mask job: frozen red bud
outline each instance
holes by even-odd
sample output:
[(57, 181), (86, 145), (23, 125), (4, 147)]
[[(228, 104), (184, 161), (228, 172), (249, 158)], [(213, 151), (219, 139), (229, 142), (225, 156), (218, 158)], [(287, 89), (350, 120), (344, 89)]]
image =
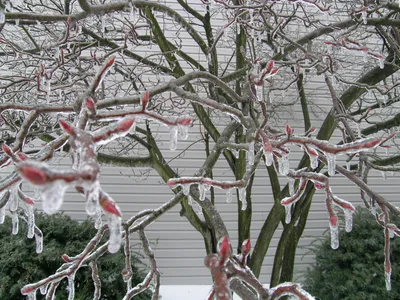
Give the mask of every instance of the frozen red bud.
[(111, 67), (114, 63), (116, 58), (116, 56), (112, 56), (106, 63), (105, 66), (107, 69)]
[(250, 238), (248, 239), (246, 239), (242, 244), (242, 253), (243, 255), (247, 255), (250, 252), (251, 248), (251, 242)]
[(268, 62), (266, 68), (266, 72), (269, 73), (273, 70), (275, 62), (273, 61), (275, 60), (272, 60)]
[(35, 204), (34, 200), (29, 197), (25, 197), (21, 200), (24, 200), (22, 201), (29, 205), (33, 205)]
[(19, 166), (19, 172), (22, 177), (26, 180), (35, 185), (42, 185), (46, 184), (48, 180), (47, 176), (45, 172), (37, 168), (30, 166)]
[(21, 161), (24, 161), (28, 159), (28, 156), (25, 154), (21, 152), (18, 152), (17, 155)]
[(349, 203), (343, 202), (345, 203), (341, 203), (340, 206), (344, 209), (350, 210), (351, 211), (355, 211), (355, 209), (353, 205)]
[(338, 219), (336, 215), (332, 215), (329, 220), (330, 224), (332, 227), (336, 227), (337, 225), (337, 223)]
[(63, 130), (70, 135), (73, 136), (75, 135), (75, 128), (68, 122), (63, 120), (59, 120), (60, 125)]
[(277, 68), (273, 69), (270, 73), (270, 75), (274, 75), (278, 72), (280, 68)]
[(68, 262), (66, 263), (72, 262), (71, 258), (66, 254), (63, 254), (61, 257), (64, 262)]
[(179, 125), (188, 126), (192, 123), (192, 119), (190, 118), (183, 118), (177, 121), (179, 122), (177, 122)]
[(34, 291), (36, 289), (34, 288), (33, 287), (28, 285), (29, 286), (26, 286), (22, 288), (21, 289), (21, 294), (23, 295), (27, 295)]
[(318, 183), (316, 183), (315, 181), (314, 186), (316, 190), (320, 190), (324, 188), (325, 186), (325, 185)]
[(391, 271), (391, 264), (390, 263), (386, 263), (385, 266), (385, 271), (386, 273), (390, 273)]
[(228, 236), (224, 236), (226, 237), (223, 237), (221, 242), (220, 244), (219, 253), (221, 260), (222, 261), (226, 261), (227, 258), (230, 252), (230, 244)]
[(377, 146), (381, 143), (381, 140), (379, 139), (369, 142), (367, 142), (364, 146), (367, 148), (373, 148)]
[(85, 106), (90, 110), (94, 110), (95, 108), (95, 104), (93, 100), (94, 99), (88, 98), (86, 98), (85, 101)]
[(141, 99), (141, 104), (144, 111), (147, 107), (149, 100), (149, 91), (145, 91), (145, 92)]
[(13, 152), (9, 146), (4, 143), (2, 145), (2, 149), (5, 154), (10, 157), (14, 156), (13, 155)]
[(108, 213), (121, 217), (121, 214), (118, 208), (115, 203), (111, 198), (107, 197), (100, 197), (99, 200), (99, 202), (103, 210)]
[(133, 125), (135, 121), (133, 118), (125, 118), (121, 120), (118, 125), (118, 131), (124, 132), (129, 130)]
[(286, 134), (288, 135), (292, 135), (294, 133), (294, 129), (293, 129), (288, 125), (286, 125)]

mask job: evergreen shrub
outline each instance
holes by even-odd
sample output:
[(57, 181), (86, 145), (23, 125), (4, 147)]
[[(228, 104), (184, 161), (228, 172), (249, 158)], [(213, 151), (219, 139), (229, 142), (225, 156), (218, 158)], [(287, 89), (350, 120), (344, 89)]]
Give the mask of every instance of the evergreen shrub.
[[(311, 250), (316, 256), (316, 262), (314, 266), (308, 269), (305, 275), (304, 288), (311, 294), (323, 300), (376, 300), (380, 299), (391, 300), (400, 300), (400, 238), (398, 237), (391, 239), (392, 283), (392, 291), (387, 292), (384, 277), (384, 239), (383, 228), (377, 224), (374, 217), (366, 208), (357, 208), (354, 217), (353, 228), (352, 232), (347, 233), (342, 230), (339, 235), (339, 240), (340, 244), (338, 250), (333, 250), (330, 246), (330, 235), (325, 235), (317, 240), (311, 245)], [(391, 222), (400, 225), (400, 218), (392, 218)]]
[[(27, 228), (25, 222), (20, 222), (18, 235), (11, 235), (11, 219), (7, 216), (4, 224), (0, 225), (0, 299), (18, 300), (27, 298), (21, 295), (20, 290), (25, 284), (36, 282), (54, 273), (65, 262), (60, 258), (64, 254), (74, 256), (80, 253), (97, 231), (90, 220), (80, 222), (73, 220), (68, 216), (60, 213), (51, 216), (37, 213), (35, 217), (36, 225), (42, 230), (44, 239), (43, 252), (39, 254), (36, 253), (36, 246), (35, 239), (26, 238)], [(121, 273), (124, 267), (124, 255), (121, 249), (119, 253), (113, 254), (108, 253), (97, 260), (101, 282), (101, 299), (108, 299), (117, 300), (122, 299), (126, 291), (126, 284), (123, 280)], [(84, 266), (77, 271), (75, 278), (75, 300), (81, 300), (93, 299), (94, 287), (89, 266)], [(133, 286), (142, 281), (145, 275), (141, 269), (140, 261), (136, 254), (132, 256)], [(68, 299), (67, 284), (67, 279), (63, 279), (56, 293), (56, 300), (64, 300)], [(151, 298), (150, 293), (146, 292), (135, 297), (135, 299), (145, 300)], [(36, 299), (45, 299), (38, 290)]]

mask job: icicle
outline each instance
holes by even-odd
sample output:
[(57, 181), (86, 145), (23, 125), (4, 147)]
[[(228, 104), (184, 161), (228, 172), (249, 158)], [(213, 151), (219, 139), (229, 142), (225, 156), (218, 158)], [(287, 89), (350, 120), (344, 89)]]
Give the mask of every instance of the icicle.
[(0, 224), (3, 224), (5, 219), (5, 207), (4, 205), (1, 209), (0, 207)]
[(19, 19), (15, 19), (15, 25), (18, 26), (19, 26), (20, 20)]
[(331, 244), (331, 246), (332, 249), (337, 249), (339, 246), (339, 235), (338, 237), (339, 232), (338, 227), (337, 225), (332, 225), (330, 222), (329, 226), (330, 225)]
[(266, 166), (271, 166), (273, 162), (273, 154), (272, 152), (268, 152), (264, 151), (265, 158), (265, 162)]
[(249, 149), (247, 153), (248, 164), (249, 166), (253, 166), (254, 162), (254, 153), (255, 149), (254, 148), (255, 144), (254, 141), (249, 143)]
[(16, 212), (12, 212), (11, 214), (12, 222), (12, 233), (13, 235), (17, 235), (19, 230), (19, 223), (18, 214)]
[(189, 184), (186, 184), (182, 185), (182, 188), (183, 194), (187, 196), (188, 194), (189, 196), (190, 190), (190, 186)]
[(203, 184), (199, 183), (198, 185), (199, 197), (200, 201), (204, 201), (205, 200), (206, 192), (205, 188)]
[(74, 300), (75, 294), (75, 289), (74, 284), (75, 274), (71, 274), (73, 275), (68, 276), (68, 300)]
[(232, 201), (232, 196), (233, 188), (228, 188), (226, 191), (226, 201), (227, 203), (231, 203)]
[(367, 25), (367, 13), (366, 8), (364, 8), (361, 13), (363, 21), (363, 24), (366, 25)]
[(5, 22), (5, 14), (4, 7), (0, 6), (0, 24), (4, 24)]
[(42, 253), (43, 249), (43, 236), (41, 232), (39, 234), (35, 232), (36, 249), (36, 253)]
[(294, 191), (295, 179), (291, 177), (287, 177), (288, 179), (289, 195), (293, 195), (294, 193)]
[(235, 158), (238, 159), (239, 158), (239, 154), (240, 154), (239, 150), (231, 149), (232, 156), (233, 154)]
[(264, 89), (263, 85), (257, 85), (255, 86), (256, 92), (256, 97), (258, 101), (263, 101), (264, 97)]
[(387, 291), (391, 291), (391, 268), (390, 266), (389, 270), (385, 270), (385, 279), (386, 289)]
[(178, 130), (176, 126), (170, 128), (170, 140), (169, 147), (171, 151), (175, 151), (177, 147)]
[(27, 237), (30, 239), (34, 237), (34, 236), (35, 216), (34, 215), (33, 205), (27, 205), (27, 213), (28, 217), (27, 224), (28, 228), (27, 233)]
[(182, 125), (178, 125), (179, 137), (183, 140), (187, 140), (188, 136), (188, 134), (189, 126)]
[(99, 229), (102, 225), (102, 212), (99, 206), (98, 207), (98, 208), (96, 212), (95, 221), (94, 227), (97, 229)]
[(383, 180), (386, 180), (387, 179), (386, 172), (382, 171), (381, 172)]
[(390, 229), (388, 229), (389, 231), (389, 238), (391, 238), (391, 239), (395, 237), (395, 233), (394, 230)]
[(105, 26), (106, 28), (105, 21), (105, 17), (103, 16), (101, 16), (101, 33), (104, 34), (105, 32)]
[(346, 168), (349, 172), (351, 169), (351, 162), (350, 161), (346, 161)]
[(389, 152), (390, 148), (385, 148), (385, 153), (387, 158), (389, 156)]
[(190, 194), (189, 196), (188, 194), (188, 203), (191, 207), (193, 204), (193, 199)]
[(17, 192), (14, 188), (11, 192), (10, 202), (9, 207), (10, 212), (14, 212), (18, 209), (19, 203), (19, 198), (17, 196)]
[(64, 195), (68, 187), (69, 186), (60, 181), (55, 181), (48, 184), (43, 188), (41, 190), (41, 197), (43, 201), (42, 206), (44, 212), (48, 214), (52, 214), (58, 211), (62, 204)]
[(290, 205), (286, 205), (285, 208), (285, 223), (288, 224), (291, 222), (291, 210), (292, 204), (288, 204)]
[(382, 70), (384, 67), (384, 58), (382, 57), (380, 57), (378, 61), (379, 65), (379, 66)]
[(120, 248), (122, 242), (121, 229), (121, 218), (115, 215), (109, 214), (108, 217), (109, 237), (108, 251), (111, 253), (116, 253)]
[(350, 232), (352, 231), (353, 223), (353, 212), (355, 211), (348, 209), (343, 209), (344, 214), (345, 218), (345, 230), (346, 232)]
[(310, 166), (313, 170), (314, 169), (318, 167), (318, 156), (310, 155), (309, 154), (310, 162)]
[(40, 291), (41, 295), (46, 295), (47, 293), (48, 288), (49, 284), (45, 284), (40, 287)]
[(285, 176), (286, 175), (289, 173), (290, 166), (289, 163), (289, 155), (285, 154), (281, 156), (283, 157), (278, 158), (278, 166), (279, 172), (280, 174)]
[(89, 216), (91, 216), (95, 215), (98, 209), (99, 205), (99, 194), (100, 184), (98, 180), (96, 180), (91, 186), (88, 192), (87, 193), (86, 207), (86, 211)]
[(242, 187), (238, 189), (239, 197), (239, 201), (243, 202), (242, 203), (242, 210), (246, 210), (247, 206), (246, 193), (246, 187)]
[(336, 162), (336, 158), (335, 154), (327, 153), (325, 153), (326, 159), (327, 157), (328, 165), (328, 173), (330, 176), (334, 176), (335, 174)]
[(36, 300), (36, 290), (34, 290), (34, 291), (28, 294), (27, 296), (27, 300)]

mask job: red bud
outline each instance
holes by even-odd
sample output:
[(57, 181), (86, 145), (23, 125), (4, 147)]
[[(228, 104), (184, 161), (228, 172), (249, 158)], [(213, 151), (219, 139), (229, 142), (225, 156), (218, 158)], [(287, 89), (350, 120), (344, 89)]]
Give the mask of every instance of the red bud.
[(93, 100), (94, 99), (88, 98), (85, 99), (85, 104), (88, 109), (90, 110), (94, 110), (95, 108), (95, 104)]
[(72, 136), (75, 136), (76, 132), (75, 134), (75, 128), (68, 122), (63, 120), (59, 120), (60, 125), (63, 130), (67, 133)]
[(242, 244), (242, 254), (245, 256), (250, 252), (251, 248), (251, 242), (250, 238), (248, 239), (246, 239)]
[(188, 126), (192, 123), (192, 119), (188, 118), (184, 118), (177, 121), (179, 122), (177, 122), (179, 125)]
[(133, 125), (135, 121), (133, 118), (125, 118), (120, 121), (119, 122), (117, 130), (123, 132), (129, 131), (129, 130)]
[(221, 260), (221, 262), (225, 262), (228, 257), (228, 256), (230, 252), (230, 244), (228, 236), (224, 236), (226, 237), (223, 237), (221, 242), (220, 244), (219, 253)]
[(28, 156), (25, 154), (21, 152), (18, 152), (17, 155), (21, 161), (24, 161), (28, 159)]
[(65, 263), (66, 261), (67, 263), (72, 262), (71, 258), (66, 254), (63, 254), (61, 257)]
[(333, 215), (331, 216), (329, 221), (331, 226), (334, 227), (338, 226), (337, 225), (337, 216), (335, 215)]
[(21, 289), (21, 294), (23, 295), (27, 295), (34, 291), (35, 289), (32, 287), (28, 285), (29, 286), (26, 286), (22, 288)]
[(31, 166), (19, 166), (19, 172), (22, 177), (26, 180), (35, 185), (44, 185), (48, 181), (47, 174), (43, 171), (39, 169), (35, 168)]
[(108, 213), (113, 214), (117, 216), (121, 217), (121, 214), (118, 208), (113, 200), (107, 196), (104, 196), (99, 198), (99, 202), (104, 211)]
[(4, 143), (2, 145), (2, 149), (7, 156), (11, 157), (13, 156), (13, 152), (9, 146)]
[(272, 60), (268, 62), (266, 68), (266, 72), (269, 73), (271, 72), (274, 66), (274, 63), (276, 63)]

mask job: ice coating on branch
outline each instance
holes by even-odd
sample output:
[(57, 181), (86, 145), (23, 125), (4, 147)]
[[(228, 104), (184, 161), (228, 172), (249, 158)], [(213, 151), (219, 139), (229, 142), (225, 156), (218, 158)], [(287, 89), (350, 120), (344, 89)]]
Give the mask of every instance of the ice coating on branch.
[(19, 230), (19, 223), (18, 214), (16, 212), (12, 212), (11, 214), (12, 222), (12, 233), (13, 235), (17, 235)]
[(121, 227), (122, 218), (118, 216), (112, 214), (108, 214), (109, 239), (108, 250), (111, 253), (116, 253), (120, 248), (122, 242)]
[(330, 217), (329, 226), (330, 226), (331, 244), (331, 248), (335, 250), (336, 249), (339, 247), (339, 231), (337, 221), (337, 216), (335, 215)]
[(379, 66), (382, 70), (384, 67), (384, 58), (382, 57), (381, 56), (378, 60)]
[(178, 128), (176, 126), (172, 126), (170, 129), (170, 137), (169, 148), (171, 151), (175, 151), (177, 147), (178, 133)]
[(40, 189), (40, 193), (42, 200), (42, 207), (44, 212), (48, 214), (53, 214), (57, 212), (60, 208), (63, 202), (64, 195), (67, 189), (68, 189), (68, 185), (61, 181), (56, 180), (48, 183)]
[(233, 190), (232, 188), (228, 188), (226, 191), (226, 203), (231, 203), (232, 201), (232, 194)]
[(263, 84), (259, 85), (255, 85), (256, 93), (256, 97), (258, 101), (262, 101), (264, 97), (264, 89)]
[(255, 149), (255, 145), (254, 141), (253, 141), (249, 143), (249, 149), (247, 153), (247, 157), (248, 163), (249, 166), (253, 166), (254, 162), (254, 157), (255, 157), (254, 153)]
[(325, 153), (326, 158), (328, 162), (328, 173), (330, 176), (334, 176), (335, 175), (336, 163), (336, 155), (334, 154), (329, 153)]
[(27, 205), (27, 210), (26, 210), (28, 218), (27, 223), (27, 237), (30, 239), (34, 237), (34, 233), (35, 219), (33, 205)]
[(43, 236), (42, 232), (37, 233), (35, 232), (36, 251), (37, 254), (42, 253), (43, 249)]
[(291, 210), (292, 204), (288, 204), (290, 205), (286, 205), (285, 208), (285, 223), (288, 224), (291, 222)]
[(87, 214), (91, 216), (94, 216), (98, 210), (99, 206), (99, 200), (100, 184), (98, 180), (96, 180), (91, 186), (89, 190), (87, 191), (86, 210)]

